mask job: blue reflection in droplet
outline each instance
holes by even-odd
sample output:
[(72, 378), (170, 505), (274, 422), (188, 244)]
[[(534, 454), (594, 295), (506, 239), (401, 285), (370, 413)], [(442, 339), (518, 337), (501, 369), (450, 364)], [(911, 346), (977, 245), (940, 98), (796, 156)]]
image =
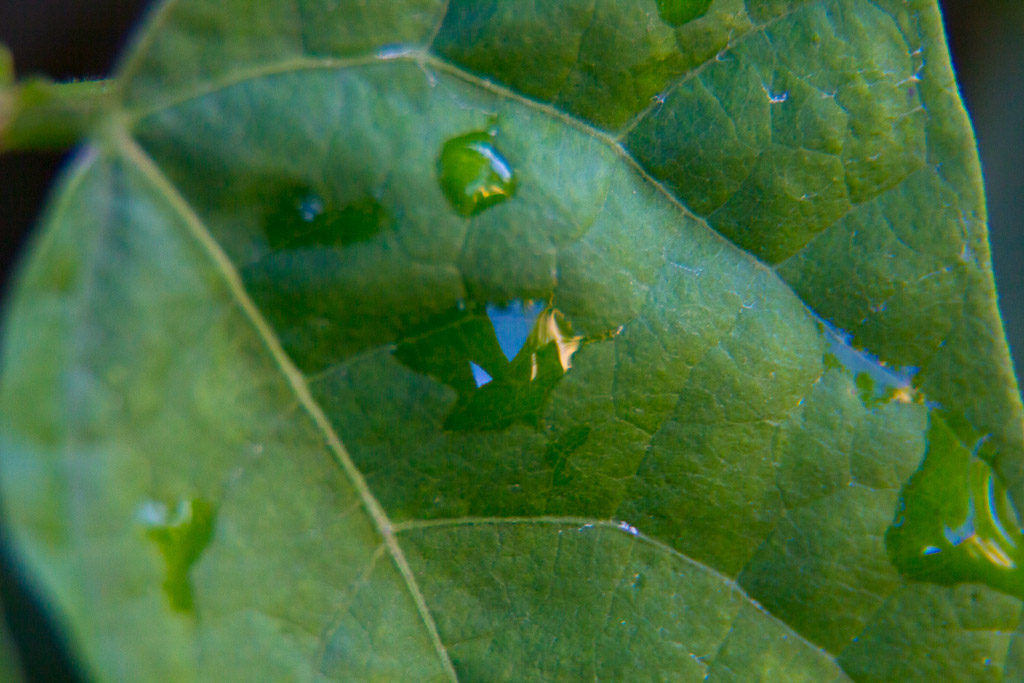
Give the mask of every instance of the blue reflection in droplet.
[(303, 199), (299, 204), (299, 211), (301, 219), (305, 222), (312, 222), (319, 216), (324, 213), (325, 209), (324, 201), (320, 197), (311, 194)]
[(488, 304), (486, 310), (494, 328), (500, 348), (508, 360), (512, 361), (525, 344), (537, 318), (546, 306), (540, 301), (514, 301), (504, 306)]
[(913, 375), (917, 372), (917, 368), (897, 368), (893, 366), (883, 364), (877, 357), (866, 351), (855, 348), (851, 345), (851, 335), (841, 330), (825, 325), (826, 337), (830, 342), (828, 352), (834, 356), (855, 376), (865, 373), (871, 377), (877, 387), (881, 389), (889, 388), (895, 389), (911, 387)]
[(963, 523), (954, 528), (945, 526), (943, 531), (945, 537), (948, 542), (955, 546), (959, 545), (966, 540), (975, 534), (976, 530), (975, 525), (975, 516), (974, 501), (971, 497), (968, 501), (968, 513), (966, 518)]
[(494, 379), (483, 368), (472, 361), (469, 361), (474, 380), (478, 388), (492, 381)]

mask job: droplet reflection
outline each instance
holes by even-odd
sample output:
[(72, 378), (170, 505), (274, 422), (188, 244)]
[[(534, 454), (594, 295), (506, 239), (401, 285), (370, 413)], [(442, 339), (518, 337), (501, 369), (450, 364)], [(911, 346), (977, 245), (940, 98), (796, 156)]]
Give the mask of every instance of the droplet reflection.
[(663, 21), (673, 26), (680, 26), (704, 15), (710, 7), (712, 0), (657, 0), (658, 13)]

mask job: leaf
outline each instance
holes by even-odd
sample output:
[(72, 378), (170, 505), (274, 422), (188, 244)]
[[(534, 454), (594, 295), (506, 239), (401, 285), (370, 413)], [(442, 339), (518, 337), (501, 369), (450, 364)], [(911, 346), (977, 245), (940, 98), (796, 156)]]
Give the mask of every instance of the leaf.
[(0, 680), (4, 683), (20, 683), (24, 678), (19, 660), (16, 654), (14, 643), (6, 624), (0, 621)]
[(118, 76), (118, 97), (64, 181), (9, 307), (0, 396), (4, 496), (20, 554), (58, 606), (89, 670), (99, 679), (998, 681), (1022, 677), (1020, 522), (1013, 504), (1024, 496), (1024, 420), (995, 304), (978, 165), (933, 1), (702, 2), (394, 0), (384, 3), (175, 1), (156, 11)]

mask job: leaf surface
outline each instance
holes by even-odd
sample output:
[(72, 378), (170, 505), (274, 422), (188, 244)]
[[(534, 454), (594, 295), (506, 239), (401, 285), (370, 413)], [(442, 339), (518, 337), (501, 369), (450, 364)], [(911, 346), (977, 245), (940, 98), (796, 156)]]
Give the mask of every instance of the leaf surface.
[(1021, 405), (996, 310), (977, 161), (950, 69), (935, 2), (568, 1), (530, 4), (493, 0), (262, 3), (177, 1), (160, 6), (121, 71), (119, 100), (65, 181), (9, 310), (1, 399), (4, 496), (22, 554), (54, 597), (87, 664), (99, 679), (502, 680), (1014, 680), (1023, 675), (1021, 529), (1012, 501), (1024, 494)]

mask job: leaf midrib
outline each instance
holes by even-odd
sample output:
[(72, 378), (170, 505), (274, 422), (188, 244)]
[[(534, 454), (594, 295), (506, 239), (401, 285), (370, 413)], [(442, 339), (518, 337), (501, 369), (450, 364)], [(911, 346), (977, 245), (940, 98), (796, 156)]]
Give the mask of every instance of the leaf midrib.
[(457, 683), (458, 678), (446, 648), (440, 638), (439, 632), (406, 557), (396, 538), (392, 524), (385, 511), (371, 491), (323, 411), (310, 392), (305, 378), (287, 355), (277, 336), (246, 291), (238, 272), (200, 218), (153, 161), (124, 128), (113, 131), (114, 143), (126, 159), (136, 167), (186, 224), (193, 236), (214, 263), (233, 297), (251, 323), (298, 400), (324, 437), (332, 456), (355, 488), (364, 509), (381, 537), (404, 581), (448, 679)]

